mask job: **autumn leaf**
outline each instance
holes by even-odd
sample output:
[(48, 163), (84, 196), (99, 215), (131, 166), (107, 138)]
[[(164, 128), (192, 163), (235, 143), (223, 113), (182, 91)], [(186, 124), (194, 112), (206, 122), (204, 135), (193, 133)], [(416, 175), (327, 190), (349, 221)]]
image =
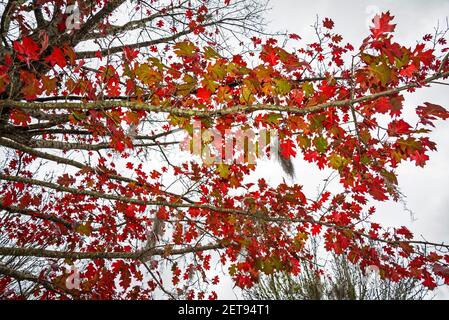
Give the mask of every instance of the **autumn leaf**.
[(388, 112), (391, 108), (390, 99), (386, 97), (382, 97), (377, 100), (376, 101), (374, 105), (377, 112), (384, 114)]
[(331, 19), (327, 18), (326, 17), (323, 21), (323, 26), (328, 29), (332, 29), (334, 27), (334, 23)]
[(52, 78), (45, 75), (44, 74), (41, 78), (42, 84), (46, 94), (49, 95), (57, 89), (57, 85), (58, 81), (56, 77), (54, 77)]
[(276, 89), (277, 91), (280, 95), (284, 95), (290, 92), (291, 88), (290, 83), (285, 79), (275, 79), (274, 81), (276, 85)]
[(445, 120), (449, 117), (449, 113), (446, 109), (439, 105), (433, 104), (425, 101), (424, 106), (421, 106), (417, 107), (416, 112), (417, 114), (420, 118), (421, 123), (425, 125), (430, 125), (434, 127), (433, 121), (438, 119), (439, 118)]
[(39, 45), (31, 38), (29, 37), (25, 37), (20, 41), (14, 41), (13, 43), (13, 47), (16, 52), (17, 52), (19, 60), (26, 62), (29, 67), (31, 61), (39, 60), (40, 53), (40, 49)]
[(296, 40), (300, 40), (301, 38), (300, 36), (294, 33), (290, 33), (289, 36), (290, 39)]
[(292, 140), (288, 138), (289, 139), (283, 139), (280, 143), (280, 152), (282, 155), (283, 156), (288, 159), (291, 157), (295, 157), (296, 155), (295, 145), (293, 141)]
[(327, 140), (323, 137), (318, 137), (314, 139), (313, 142), (318, 152), (323, 153), (325, 153), (327, 150), (328, 144)]
[(431, 290), (432, 290), (437, 287), (435, 280), (430, 273), (426, 272), (425, 271), (424, 278), (424, 279), (422, 283), (423, 285)]
[(222, 163), (221, 163), (217, 166), (217, 170), (221, 178), (226, 179), (228, 178), (230, 174), (229, 165)]
[(321, 231), (322, 227), (322, 225), (315, 223), (316, 224), (312, 224), (311, 233), (314, 236), (319, 235)]
[(175, 53), (179, 56), (185, 56), (189, 57), (195, 54), (196, 48), (196, 47), (192, 42), (188, 41), (182, 41), (184, 42), (180, 42), (174, 45), (175, 51)]
[(88, 236), (92, 233), (92, 227), (90, 223), (84, 223), (86, 224), (81, 224), (76, 227), (76, 232), (77, 232), (83, 235)]
[(412, 128), (408, 123), (401, 119), (400, 120), (396, 120), (389, 123), (388, 128), (388, 134), (391, 136), (396, 136), (398, 135), (410, 133)]
[(209, 102), (212, 94), (212, 92), (206, 88), (199, 88), (197, 91), (196, 96), (201, 100), (206, 101), (204, 102)]
[(414, 160), (417, 166), (424, 167), (426, 163), (429, 159), (429, 156), (424, 153), (425, 152), (415, 151), (414, 153), (410, 155), (410, 159)]
[(59, 67), (64, 68), (67, 64), (64, 53), (63, 52), (60, 48), (56, 47), (53, 47), (53, 51), (52, 52), (49, 56), (45, 58), (45, 61), (49, 62), (52, 66), (58, 65)]
[(72, 186), (76, 181), (73, 177), (66, 173), (59, 177), (58, 176), (57, 183), (60, 185), (66, 187)]
[(150, 86), (161, 81), (162, 79), (162, 75), (157, 71), (150, 67), (150, 65), (146, 63), (142, 64), (141, 64), (136, 68), (135, 73), (138, 79), (142, 81), (145, 84)]
[(380, 14), (382, 15), (376, 15), (372, 21), (373, 21), (374, 27), (370, 28), (372, 36), (376, 38), (386, 33), (394, 32), (396, 24), (390, 24), (394, 17), (389, 14), (391, 13), (387, 12), (385, 13)]
[(407, 239), (409, 240), (413, 238), (413, 234), (411, 233), (409, 229), (404, 226), (400, 227), (401, 228), (396, 229), (396, 234), (402, 235)]
[(10, 118), (13, 123), (13, 124), (21, 126), (27, 126), (31, 121), (31, 116), (27, 113), (21, 110), (13, 110), (10, 114)]

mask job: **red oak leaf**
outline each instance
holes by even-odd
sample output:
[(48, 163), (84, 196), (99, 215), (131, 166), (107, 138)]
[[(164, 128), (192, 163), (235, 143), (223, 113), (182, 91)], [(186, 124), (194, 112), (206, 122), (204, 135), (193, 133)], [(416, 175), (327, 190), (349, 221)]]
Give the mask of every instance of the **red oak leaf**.
[(10, 118), (12, 122), (16, 125), (23, 126), (27, 126), (28, 123), (31, 122), (31, 118), (29, 114), (24, 112), (20, 110), (13, 110), (10, 114)]
[(52, 66), (58, 65), (59, 66), (62, 68), (66, 66), (67, 64), (64, 53), (63, 52), (60, 48), (56, 47), (54, 47), (52, 52), (49, 56), (45, 58), (45, 61), (49, 62)]
[(384, 114), (391, 110), (391, 105), (389, 99), (386, 97), (381, 97), (376, 101), (375, 106), (377, 112)]
[(57, 179), (57, 183), (60, 185), (67, 187), (68, 187), (74, 184), (76, 181), (75, 179), (66, 173), (67, 174), (64, 174)]
[(444, 120), (448, 118), (449, 118), (449, 112), (444, 108), (442, 106), (426, 102), (425, 101), (425, 106), (421, 106), (417, 107), (416, 112), (417, 114), (420, 118), (422, 124), (426, 125), (430, 125), (434, 127), (433, 120), (437, 120), (439, 118)]
[(412, 77), (414, 72), (417, 70), (416, 66), (414, 64), (410, 64), (409, 66), (404, 69), (403, 68), (400, 72), (401, 75), (409, 77)]
[(296, 156), (295, 145), (291, 139), (284, 139), (280, 144), (280, 149), (281, 155), (288, 159), (291, 157), (295, 157)]
[(300, 36), (294, 33), (290, 34), (289, 33), (289, 38), (296, 40), (300, 40), (301, 38)]
[(390, 136), (394, 136), (402, 134), (406, 134), (411, 132), (411, 127), (408, 123), (401, 119), (402, 120), (398, 120), (391, 122), (388, 126), (388, 132)]
[(376, 15), (373, 20), (374, 25), (375, 26), (370, 29), (372, 34), (373, 38), (376, 38), (385, 33), (392, 32), (394, 31), (396, 25), (395, 24), (391, 24), (389, 23), (393, 20), (394, 16), (391, 16), (389, 12), (385, 12), (387, 13), (382, 13), (380, 16)]
[(264, 61), (268, 63), (269, 65), (274, 66), (279, 62), (279, 57), (274, 48), (268, 45), (264, 45), (262, 50), (260, 54), (260, 58)]
[(427, 272), (426, 273), (425, 271), (424, 280), (422, 283), (423, 285), (432, 290), (433, 289), (436, 287), (437, 287), (437, 285), (434, 278)]
[(407, 239), (411, 239), (413, 238), (413, 234), (411, 233), (409, 229), (404, 226), (401, 226), (403, 227), (397, 229), (396, 232), (398, 235), (402, 235)]
[(197, 90), (196, 97), (204, 101), (209, 101), (211, 96), (212, 92), (206, 88), (200, 88)]
[(323, 21), (323, 26), (328, 29), (332, 29), (334, 27), (334, 23), (331, 19), (327, 18), (326, 17)]
[(312, 235), (316, 236), (316, 235), (320, 234), (322, 226), (323, 225), (317, 224), (313, 224), (311, 230)]
[(19, 60), (26, 62), (29, 67), (30, 60), (31, 61), (38, 60), (39, 58), (40, 48), (32, 38), (28, 37), (24, 37), (21, 42), (17, 41), (14, 41), (13, 46), (14, 50), (17, 52)]
[(417, 166), (424, 167), (424, 166), (429, 159), (429, 156), (424, 153), (417, 151), (415, 151), (411, 156), (410, 154), (410, 159), (414, 160)]

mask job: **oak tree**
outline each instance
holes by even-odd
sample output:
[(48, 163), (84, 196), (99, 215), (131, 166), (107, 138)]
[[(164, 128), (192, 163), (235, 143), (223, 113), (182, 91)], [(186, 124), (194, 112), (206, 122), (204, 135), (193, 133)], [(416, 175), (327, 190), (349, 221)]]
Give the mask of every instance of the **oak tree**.
[[(413, 278), (430, 288), (449, 283), (449, 246), (442, 243), (417, 240), (407, 228), (384, 228), (373, 219), (375, 201), (400, 200), (396, 170), (407, 161), (423, 167), (436, 147), (428, 135), (439, 120), (449, 119), (449, 112), (442, 106), (429, 102), (413, 107), (417, 117), (414, 123), (404, 117), (405, 94), (442, 81), (449, 76), (448, 47), (444, 34), (426, 35), (411, 47), (395, 42), (393, 16), (387, 11), (374, 19), (374, 24), (359, 48), (355, 48), (334, 31), (334, 23), (328, 17), (315, 26), (317, 40), (305, 44), (297, 34), (269, 35), (262, 28), (266, 3), (254, 0), (130, 0), (75, 1), (71, 0), (11, 0), (2, 2), (0, 25), (0, 140), (1, 150), (0, 187), (0, 297), (10, 299), (147, 299), (159, 292), (168, 298), (215, 299), (223, 274), (220, 265), (239, 287), (248, 288), (256, 284), (261, 274), (280, 271), (295, 275), (301, 272), (301, 262), (314, 258), (306, 245), (311, 235), (323, 237), (325, 250), (344, 256), (362, 269), (375, 265), (383, 278), (395, 281)], [(334, 170), (339, 178), (339, 192), (322, 191), (317, 198), (304, 192), (300, 180), (272, 187), (264, 179), (248, 180), (256, 166), (248, 149), (235, 147), (234, 158), (211, 163), (200, 160), (189, 137), (208, 132), (224, 133), (239, 127), (261, 136), (275, 130), (282, 159), (304, 158), (311, 167)], [(205, 137), (198, 148), (220, 158), (223, 146), (215, 139)], [(262, 151), (268, 154), (274, 143), (268, 143)], [(288, 49), (282, 45), (281, 39), (290, 43)]]

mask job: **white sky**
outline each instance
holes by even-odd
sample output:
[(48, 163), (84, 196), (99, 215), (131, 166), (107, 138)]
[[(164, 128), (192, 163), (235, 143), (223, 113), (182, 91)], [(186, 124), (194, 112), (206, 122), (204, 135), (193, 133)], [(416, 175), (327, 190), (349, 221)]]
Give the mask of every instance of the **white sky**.
[[(408, 0), (387, 0), (377, 1), (355, 0), (336, 1), (326, 0), (301, 1), (295, 0), (271, 0), (271, 9), (266, 16), (270, 22), (267, 31), (286, 31), (300, 35), (305, 42), (313, 41), (314, 33), (310, 26), (316, 21), (316, 16), (331, 18), (335, 23), (334, 31), (340, 33), (346, 42), (350, 42), (357, 48), (361, 42), (369, 33), (368, 26), (375, 13), (389, 10), (395, 17), (394, 23), (397, 23), (395, 36), (397, 41), (411, 46), (425, 34), (434, 32), (434, 28), (438, 22), (445, 24), (445, 20), (449, 13), (449, 0), (412, 1)], [(430, 154), (430, 159), (424, 169), (409, 163), (403, 163), (398, 171), (400, 188), (406, 197), (406, 207), (413, 212), (413, 219), (409, 211), (404, 210), (404, 204), (391, 202), (375, 203), (378, 210), (377, 220), (387, 226), (397, 226), (404, 225), (414, 232), (417, 239), (423, 237), (428, 241), (449, 242), (449, 186), (449, 122), (439, 121), (431, 137), (437, 144), (438, 151)], [(421, 89), (411, 95), (406, 95), (405, 108), (411, 117), (415, 108), (425, 102), (432, 102), (449, 108), (448, 86), (435, 85), (431, 88)], [(314, 193), (320, 180), (327, 175), (297, 158), (295, 182), (304, 185), (306, 192)], [(266, 162), (257, 166), (256, 176), (263, 177), (275, 186), (283, 180), (276, 163)], [(223, 281), (219, 297), (223, 299), (236, 297), (230, 281)], [(436, 298), (449, 300), (449, 288), (445, 286), (435, 290)]]

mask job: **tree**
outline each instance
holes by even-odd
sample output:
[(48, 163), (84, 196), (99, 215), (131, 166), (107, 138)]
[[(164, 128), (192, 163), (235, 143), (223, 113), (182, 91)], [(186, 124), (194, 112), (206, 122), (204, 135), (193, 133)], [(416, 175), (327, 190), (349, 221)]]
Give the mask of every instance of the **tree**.
[[(407, 160), (424, 167), (436, 145), (427, 137), (436, 120), (449, 118), (445, 108), (430, 102), (416, 108), (417, 123), (408, 123), (403, 116), (404, 94), (448, 78), (449, 68), (445, 35), (426, 36), (412, 49), (395, 42), (393, 18), (388, 11), (375, 18), (373, 27), (359, 49), (343, 42), (342, 36), (333, 31), (334, 23), (328, 17), (316, 26), (318, 41), (303, 45), (296, 33), (285, 36), (295, 51), (278, 46), (279, 35), (268, 35), (260, 28), (266, 4), (252, 0), (100, 1), (37, 0), (5, 2), (0, 22), (0, 87), (1, 101), (0, 142), (3, 161), (0, 176), (1, 201), (0, 292), (2, 298), (151, 299), (158, 291), (170, 298), (213, 299), (222, 274), (210, 266), (213, 262), (225, 266), (238, 287), (248, 288), (258, 281), (260, 274), (282, 271), (296, 276), (301, 261), (313, 258), (305, 245), (311, 235), (323, 235), (325, 250), (344, 256), (364, 270), (368, 266), (377, 266), (383, 277), (392, 281), (415, 278), (429, 288), (449, 282), (448, 244), (416, 240), (406, 227), (385, 229), (371, 219), (373, 200), (401, 199), (395, 170)], [(301, 185), (284, 183), (273, 189), (262, 179), (248, 182), (246, 178), (255, 168), (254, 158), (270, 152), (272, 132), (276, 132), (283, 163), (299, 155), (319, 169), (333, 169), (340, 177), (341, 192), (324, 191), (315, 199), (303, 192)], [(227, 145), (218, 136), (233, 131)]]
[[(364, 271), (349, 261), (346, 256), (331, 254), (330, 258), (326, 260), (324, 266), (314, 264), (309, 261), (301, 261), (301, 272), (296, 276), (283, 272), (278, 272), (263, 276), (255, 286), (245, 291), (244, 296), (249, 299), (264, 300), (423, 300), (427, 295), (429, 290), (416, 279), (412, 278), (403, 278), (396, 282), (389, 279), (382, 279), (375, 268)], [(318, 257), (318, 252), (314, 252)]]

